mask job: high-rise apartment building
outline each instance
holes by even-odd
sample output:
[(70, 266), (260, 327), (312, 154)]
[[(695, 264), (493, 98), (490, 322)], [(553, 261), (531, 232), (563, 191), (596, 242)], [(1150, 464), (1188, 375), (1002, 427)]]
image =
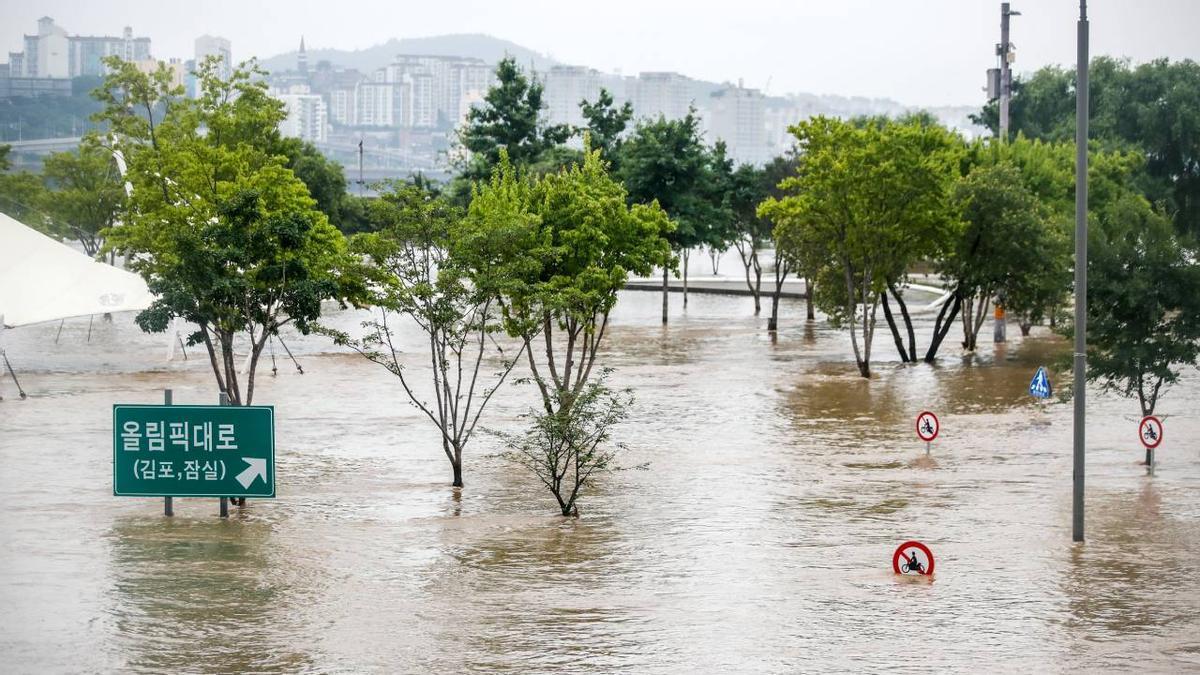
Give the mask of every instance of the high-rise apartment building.
[(544, 100), (546, 104), (548, 120), (554, 124), (567, 124), (578, 127), (586, 126), (579, 103), (582, 101), (596, 102), (601, 88), (601, 77), (599, 72), (593, 69), (579, 66), (552, 66), (544, 77)]
[(117, 56), (124, 60), (132, 62), (144, 62), (152, 59), (150, 48), (151, 42), (149, 37), (134, 37), (132, 27), (125, 27), (121, 36), (70, 36), (70, 69), (73, 76), (102, 76), (108, 73), (102, 60), (110, 56)]
[(679, 119), (686, 116), (693, 102), (691, 91), (691, 79), (675, 72), (644, 72), (639, 74), (635, 83), (631, 83), (630, 92), (636, 118), (654, 118), (661, 115), (668, 119)]
[(9, 52), (9, 76), (15, 78), (69, 78), (81, 76), (104, 76), (107, 72), (102, 59), (111, 56), (117, 56), (124, 60), (137, 63), (151, 59), (150, 37), (134, 37), (132, 27), (125, 27), (121, 36), (94, 36), (70, 35), (50, 17), (42, 17), (38, 22), (37, 35), (24, 35), (24, 52)]
[(320, 95), (311, 93), (306, 86), (294, 86), (287, 92), (271, 94), (284, 103), (287, 117), (279, 126), (281, 134), (316, 143), (325, 142), (328, 138), (328, 111), (325, 101)]
[(764, 97), (759, 90), (746, 88), (739, 82), (737, 86), (727, 85), (710, 95), (703, 117), (706, 130), (706, 140), (711, 143), (721, 140), (727, 144), (729, 156), (739, 163), (761, 164), (768, 160), (767, 133), (764, 114)]
[(196, 38), (194, 45), (195, 63), (197, 67), (209, 56), (215, 56), (219, 58), (220, 64), (218, 71), (221, 78), (227, 80), (232, 74), (233, 66), (231, 44), (228, 39), (217, 36), (204, 35)]

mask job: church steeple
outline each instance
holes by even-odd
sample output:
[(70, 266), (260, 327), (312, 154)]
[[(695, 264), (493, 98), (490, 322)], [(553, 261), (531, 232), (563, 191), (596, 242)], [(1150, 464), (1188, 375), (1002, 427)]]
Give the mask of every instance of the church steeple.
[(304, 37), (301, 35), (300, 45), (298, 55), (298, 70), (303, 76), (308, 74), (307, 57), (305, 46)]

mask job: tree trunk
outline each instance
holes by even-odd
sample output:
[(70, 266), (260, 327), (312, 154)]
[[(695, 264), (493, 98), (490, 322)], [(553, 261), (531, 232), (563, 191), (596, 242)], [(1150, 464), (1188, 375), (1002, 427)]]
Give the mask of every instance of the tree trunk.
[(1028, 337), (1031, 331), (1032, 324), (1025, 321), (1019, 323), (1020, 330), (1023, 337)]
[(461, 456), (458, 461), (452, 462), (453, 478), (452, 486), (461, 488), (463, 485)]
[(813, 300), (815, 284), (811, 277), (805, 277), (805, 293), (806, 315), (806, 319), (810, 321), (815, 320), (814, 299)]
[[(931, 340), (930, 346), (924, 358), (925, 363), (933, 363), (940, 346), (945, 338), (953, 327), (956, 318), (960, 310), (962, 302), (961, 296), (956, 292), (953, 299), (953, 306), (949, 301), (943, 304), (935, 323), (934, 331)], [(949, 307), (949, 316), (946, 315)]]
[(903, 363), (909, 362), (910, 358), (905, 348), (891, 310), (886, 291), (880, 293), (880, 300), (884, 309), (885, 319), (888, 325), (900, 358)]
[(686, 308), (688, 303), (688, 266), (690, 249), (684, 249), (682, 256), (682, 270), (683, 292), (683, 307)]
[(715, 277), (718, 273), (718, 269), (719, 263), (718, 263), (720, 252), (714, 248), (710, 248), (709, 252), (712, 266), (712, 273)]
[(662, 325), (668, 325), (668, 304), (669, 282), (669, 269), (664, 265), (663, 270), (662, 303)]
[(916, 362), (915, 333), (911, 317), (907, 309), (907, 305), (894, 285), (889, 284), (889, 289), (899, 308), (907, 331), (909, 360), (912, 362)]
[(754, 285), (752, 289), (754, 301), (755, 310), (754, 312), (757, 317), (761, 310), (761, 289), (762, 269), (757, 257), (757, 252), (752, 253), (752, 263), (755, 273), (755, 278)]

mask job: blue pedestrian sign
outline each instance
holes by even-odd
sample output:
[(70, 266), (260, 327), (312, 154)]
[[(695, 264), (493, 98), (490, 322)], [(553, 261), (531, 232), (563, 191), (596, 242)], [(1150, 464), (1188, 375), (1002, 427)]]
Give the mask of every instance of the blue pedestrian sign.
[(1029, 392), (1032, 396), (1043, 399), (1050, 398), (1052, 394), (1052, 389), (1045, 366), (1038, 369), (1031, 382), (1029, 388)]

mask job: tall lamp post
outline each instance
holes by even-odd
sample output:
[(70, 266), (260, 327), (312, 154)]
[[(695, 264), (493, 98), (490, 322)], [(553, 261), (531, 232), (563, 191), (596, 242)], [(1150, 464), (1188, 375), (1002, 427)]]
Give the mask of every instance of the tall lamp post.
[(1075, 321), (1073, 359), (1074, 409), (1073, 456), (1073, 541), (1080, 542), (1084, 541), (1084, 500), (1086, 365), (1087, 251), (1088, 169), (1088, 151), (1089, 83), (1088, 78), (1089, 56), (1089, 23), (1087, 17), (1086, 0), (1080, 0), (1080, 15), (1077, 26), (1077, 62), (1076, 113), (1077, 119), (1076, 196), (1074, 303)]

